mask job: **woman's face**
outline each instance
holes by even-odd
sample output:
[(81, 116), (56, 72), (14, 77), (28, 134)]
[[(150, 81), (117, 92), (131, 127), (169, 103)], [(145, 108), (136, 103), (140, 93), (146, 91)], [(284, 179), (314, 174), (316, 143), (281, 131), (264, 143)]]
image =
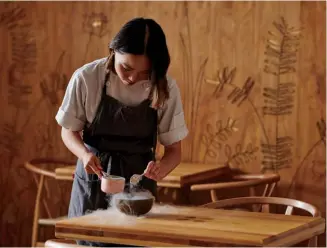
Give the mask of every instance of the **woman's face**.
[(114, 65), (116, 73), (124, 84), (129, 85), (135, 84), (136, 82), (144, 80), (148, 80), (150, 76), (150, 62), (148, 58), (144, 55), (123, 54), (118, 52), (115, 52), (115, 63)]

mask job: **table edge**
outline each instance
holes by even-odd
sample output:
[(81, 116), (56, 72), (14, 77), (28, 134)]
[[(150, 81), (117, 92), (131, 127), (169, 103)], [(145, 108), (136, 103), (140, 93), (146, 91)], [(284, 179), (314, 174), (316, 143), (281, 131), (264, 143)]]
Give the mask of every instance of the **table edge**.
[[(271, 237), (264, 239), (263, 244), (265, 246), (288, 246), (293, 245), (311, 238), (317, 235), (324, 233), (325, 229), (325, 219), (321, 217), (316, 217), (314, 218), (318, 218), (309, 223), (300, 226), (290, 230), (284, 232), (278, 235), (275, 235)], [(296, 240), (295, 242), (294, 237), (295, 236), (299, 236), (302, 238)], [(285, 240), (284, 244), (281, 242)], [(307, 232), (310, 230), (310, 233)], [(275, 239), (278, 238), (278, 240)]]

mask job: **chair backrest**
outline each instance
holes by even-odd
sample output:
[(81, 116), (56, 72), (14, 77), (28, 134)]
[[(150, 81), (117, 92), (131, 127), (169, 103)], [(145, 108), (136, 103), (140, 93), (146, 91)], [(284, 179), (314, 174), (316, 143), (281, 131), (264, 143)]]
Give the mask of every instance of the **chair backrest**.
[(231, 177), (230, 181), (226, 182), (221, 182), (205, 184), (196, 184), (191, 186), (191, 191), (199, 191), (210, 190), (210, 193), (212, 201), (218, 201), (218, 197), (216, 191), (219, 190), (229, 190), (243, 188), (250, 188), (250, 196), (255, 196), (255, 190), (254, 188), (261, 185), (265, 185), (265, 188), (263, 192), (262, 196), (268, 197), (272, 195), (273, 191), (280, 179), (280, 175), (273, 173), (271, 174), (236, 174)]
[(234, 175), (233, 178), (239, 185), (239, 187), (252, 187), (260, 185), (265, 185), (265, 188), (263, 192), (262, 196), (270, 197), (272, 194), (277, 184), (280, 180), (280, 175), (273, 173), (269, 174), (242, 174)]
[[(252, 205), (256, 204), (265, 205), (282, 205), (287, 206), (285, 213), (285, 215), (292, 215), (294, 208), (301, 209), (309, 213), (314, 217), (318, 217), (322, 215), (319, 210), (314, 206), (308, 203), (301, 201), (293, 199), (276, 197), (241, 197), (235, 198), (227, 199), (209, 203), (202, 206), (212, 208), (224, 208), (237, 206), (244, 205)], [(266, 208), (261, 210), (266, 210), (270, 208)]]

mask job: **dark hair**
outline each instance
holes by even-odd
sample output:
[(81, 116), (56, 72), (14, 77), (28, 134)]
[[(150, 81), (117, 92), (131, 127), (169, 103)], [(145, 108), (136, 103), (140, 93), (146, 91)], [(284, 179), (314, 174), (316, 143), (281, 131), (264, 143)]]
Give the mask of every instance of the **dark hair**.
[(170, 57), (164, 32), (158, 23), (151, 19), (139, 18), (134, 18), (125, 24), (116, 35), (111, 42), (109, 46), (109, 56), (107, 62), (107, 70), (106, 81), (109, 73), (114, 67), (114, 51), (122, 53), (128, 53), (136, 55), (146, 55), (149, 59), (151, 63), (151, 74), (152, 88), (150, 96), (152, 100), (152, 107), (157, 108), (163, 105), (165, 101), (169, 98), (168, 82), (166, 76), (167, 71), (170, 64)]

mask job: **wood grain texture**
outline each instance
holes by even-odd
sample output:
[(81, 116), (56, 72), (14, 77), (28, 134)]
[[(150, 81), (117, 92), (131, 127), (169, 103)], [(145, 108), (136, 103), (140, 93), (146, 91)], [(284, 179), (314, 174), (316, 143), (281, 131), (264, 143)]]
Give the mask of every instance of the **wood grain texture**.
[[(30, 246), (30, 232), (36, 191), (33, 175), (24, 168), (24, 162), (36, 157), (59, 157), (73, 158), (61, 141), (60, 130), (54, 119), (69, 79), (77, 68), (88, 62), (106, 56), (108, 52), (107, 46), (113, 36), (126, 21), (136, 16), (153, 17), (164, 29), (171, 56), (170, 76), (175, 78), (180, 90), (184, 106), (186, 120), (190, 133), (182, 147), (184, 162), (212, 164), (223, 164), (228, 161), (232, 167), (254, 173), (276, 171), (280, 174), (282, 180), (275, 195), (296, 198), (316, 205), (325, 217), (326, 211), (326, 137), (325, 133), (326, 107), (326, 23), (326, 5), (323, 1), (281, 2), (272, 1), (202, 2), (117, 2), (11, 2), (0, 2), (0, 94), (0, 103), (4, 110), (0, 120), (0, 156), (2, 164), (0, 168), (0, 197), (5, 204), (0, 204), (0, 245), (5, 246)], [(283, 83), (292, 82), (294, 86), (291, 90), (292, 104), (291, 113), (284, 116), (264, 115), (263, 110), (267, 105), (264, 89), (277, 89), (276, 77), (265, 72), (267, 45), (272, 36), (267, 32), (277, 32), (274, 22), (279, 23), (282, 16), (290, 27), (301, 28), (301, 36), (296, 54), (295, 72), (283, 75), (279, 81)], [(54, 215), (66, 215), (71, 183), (53, 180), (46, 182), (46, 195)], [(276, 166), (288, 160), (287, 167)], [(20, 207), (24, 201), (24, 208)], [(15, 233), (21, 234), (18, 238)]]
[(290, 216), (258, 213), (238, 211), (209, 209), (190, 207), (173, 207), (167, 211), (160, 211), (160, 206), (156, 209), (142, 217), (119, 216), (121, 214), (111, 210), (105, 211), (67, 220), (61, 221), (56, 224), (56, 236), (62, 238), (83, 239), (106, 242), (119, 242), (132, 245), (149, 245), (166, 246), (170, 245), (185, 246), (219, 246), (223, 245), (242, 246), (288, 246), (299, 242), (318, 233), (323, 233), (325, 222), (323, 218), (318, 218), (299, 216)]

